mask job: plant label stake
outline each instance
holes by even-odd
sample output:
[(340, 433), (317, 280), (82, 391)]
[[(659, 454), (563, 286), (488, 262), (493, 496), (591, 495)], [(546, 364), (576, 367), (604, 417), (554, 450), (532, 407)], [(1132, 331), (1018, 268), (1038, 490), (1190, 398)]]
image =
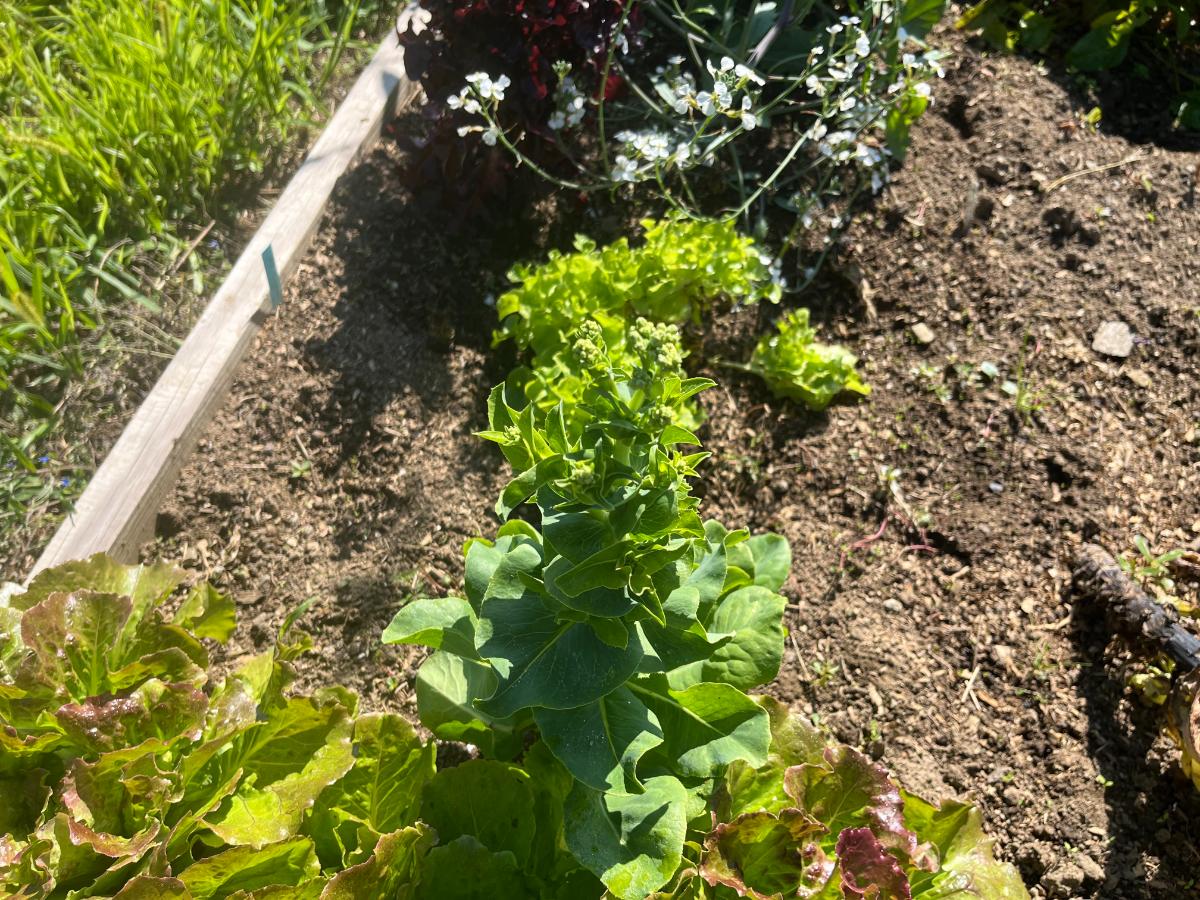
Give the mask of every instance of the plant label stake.
[(283, 303), (282, 287), (273, 252), (273, 246), (269, 244), (263, 251), (261, 256), (264, 266), (267, 279), (272, 310), (276, 309)]

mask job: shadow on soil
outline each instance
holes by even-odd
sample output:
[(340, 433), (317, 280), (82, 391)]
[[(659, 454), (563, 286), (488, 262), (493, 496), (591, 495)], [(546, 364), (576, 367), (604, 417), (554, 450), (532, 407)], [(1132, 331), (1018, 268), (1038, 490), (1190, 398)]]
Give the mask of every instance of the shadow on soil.
[(1194, 856), (1194, 863), (1200, 866), (1200, 856), (1196, 852), (1195, 823), (1200, 822), (1200, 798), (1175, 765), (1166, 773), (1158, 772), (1153, 749), (1163, 726), (1163, 712), (1137, 703), (1125, 708), (1133, 723), (1122, 724), (1122, 701), (1127, 691), (1121, 674), (1112, 668), (1106, 651), (1112, 634), (1102, 617), (1089, 614), (1093, 608), (1076, 606), (1072, 636), (1082, 656), (1092, 663), (1080, 675), (1079, 688), (1085, 699), (1085, 711), (1088, 718), (1088, 749), (1106, 783), (1105, 795), (1110, 852), (1106, 874), (1110, 886), (1137, 873), (1149, 890), (1164, 896), (1180, 896), (1175, 880), (1159, 879), (1154, 861), (1177, 854)]

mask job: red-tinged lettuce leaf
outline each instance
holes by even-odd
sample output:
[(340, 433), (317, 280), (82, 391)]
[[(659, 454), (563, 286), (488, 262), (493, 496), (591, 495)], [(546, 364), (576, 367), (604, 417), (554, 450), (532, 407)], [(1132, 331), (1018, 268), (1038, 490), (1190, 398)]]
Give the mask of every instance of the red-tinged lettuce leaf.
[(882, 845), (905, 861), (926, 861), (924, 854), (918, 854), (918, 838), (903, 822), (904, 803), (899, 789), (884, 770), (859, 751), (847, 746), (826, 747), (821, 764), (807, 763), (787, 769), (784, 778), (784, 788), (797, 807), (812, 815), (830, 830), (829, 844), (845, 829), (868, 827)]
[(313, 846), (307, 838), (296, 837), (258, 849), (247, 846), (234, 847), (193, 862), (177, 875), (196, 900), (227, 897), (239, 891), (251, 892), (274, 885), (287, 886), (300, 886), (319, 877), (319, 865)]
[(846, 829), (839, 834), (836, 849), (842, 891), (846, 900), (912, 900), (912, 892), (907, 878), (897, 859), (888, 852), (870, 829), (866, 827)]
[(36, 838), (25, 842), (7, 834), (0, 834), (0, 895), (8, 897), (47, 897), (53, 884), (46, 859), (53, 845), (52, 841), (44, 838)]
[(48, 686), (57, 696), (79, 703), (104, 694), (115, 694), (155, 676), (169, 682), (189, 681), (197, 685), (203, 684), (207, 655), (200, 643), (178, 627), (161, 624), (156, 613), (138, 619), (130, 598), (82, 590), (71, 593), (53, 593), (25, 612), (21, 622), (22, 640), (30, 652), (19, 668), (15, 686), (28, 689), (31, 685)]
[(26, 610), (41, 602), (54, 593), (70, 593), (81, 590), (111, 594), (131, 599), (131, 609), (138, 611), (138, 620), (149, 610), (164, 602), (184, 580), (184, 573), (176, 567), (166, 564), (140, 565), (128, 565), (117, 562), (105, 554), (96, 554), (86, 560), (72, 561), (40, 573), (33, 579), (25, 592), (12, 598), (14, 608)]
[[(315, 750), (300, 771), (292, 772), (272, 781), (260, 774), (255, 788), (239, 789), (218, 812), (205, 818), (204, 823), (228, 845), (261, 848), (293, 836), (298, 832), (306, 814), (323, 791), (343, 777), (355, 765), (351, 739), (352, 725), (348, 717), (342, 717), (327, 732), (324, 744)], [(256, 772), (271, 771), (260, 767)]]
[(97, 697), (78, 703), (65, 704), (56, 711), (55, 718), (65, 734), (89, 756), (139, 744), (150, 739), (157, 739), (167, 744), (182, 736), (191, 741), (199, 738), (208, 705), (208, 698), (189, 684), (166, 684), (157, 679), (150, 679), (123, 696), (107, 698)]
[(371, 855), (366, 861), (341, 871), (330, 880), (320, 895), (320, 900), (357, 900), (371, 896), (385, 897), (389, 900), (409, 900), (417, 895), (417, 886), (424, 860), (435, 840), (435, 833), (421, 824), (380, 836)]
[(1200, 791), (1200, 670), (1196, 670), (1180, 679), (1173, 689), (1168, 702), (1168, 729), (1181, 750), (1181, 767), (1185, 775), (1191, 779), (1196, 788)]
[(193, 900), (192, 895), (181, 880), (171, 877), (157, 877), (140, 875), (133, 878), (117, 893), (113, 895), (112, 900)]
[(740, 761), (732, 764), (727, 771), (717, 804), (716, 812), (720, 820), (729, 821), (743, 813), (757, 811), (777, 812), (796, 805), (784, 788), (784, 773), (791, 767), (804, 764), (822, 764), (826, 742), (819, 732), (802, 716), (791, 713), (787, 707), (770, 697), (760, 696), (753, 700), (767, 712), (771, 736), (766, 765), (755, 767)]
[(513, 854), (507, 851), (494, 852), (469, 835), (463, 835), (447, 843), (441, 844), (428, 852), (422, 865), (420, 896), (442, 900), (526, 900), (533, 895)]
[[(335, 784), (327, 788), (317, 800), (307, 832), (313, 837), (325, 868), (335, 869), (368, 853), (381, 836), (398, 831), (416, 820), (422, 791), (435, 772), (436, 745), (425, 744), (407, 722), (399, 716), (375, 714), (359, 718), (354, 725), (354, 767)], [(372, 842), (362, 847), (361, 838), (365, 828)]]
[(940, 863), (935, 872), (912, 871), (911, 877), (914, 898), (979, 898), (983, 900), (1027, 900), (1028, 894), (1016, 870), (1009, 864), (998, 862), (993, 855), (993, 841), (983, 834), (981, 815), (976, 807), (955, 801), (947, 801), (937, 808), (915, 795), (905, 794), (904, 820)]
[[(700, 874), (710, 886), (723, 885), (755, 900), (765, 900), (773, 896), (794, 896), (804, 882), (812, 881), (812, 876), (829, 878), (824, 855), (816, 841), (826, 830), (819, 822), (799, 810), (785, 809), (777, 815), (765, 812), (746, 813), (729, 822), (718, 825), (705, 839)], [(810, 872), (815, 862), (818, 871)]]

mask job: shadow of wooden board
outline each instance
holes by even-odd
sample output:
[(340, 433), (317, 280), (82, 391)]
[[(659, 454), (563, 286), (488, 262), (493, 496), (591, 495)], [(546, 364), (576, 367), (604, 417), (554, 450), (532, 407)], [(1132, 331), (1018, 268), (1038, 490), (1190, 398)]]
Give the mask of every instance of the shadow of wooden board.
[(262, 253), (270, 247), (281, 285), (293, 275), (313, 238), (338, 178), (378, 140), (384, 126), (419, 90), (404, 74), (403, 52), (394, 34), (388, 34), (338, 109), (168, 366), (135, 413), (83, 493), (38, 560), (29, 577), (49, 567), (104, 551), (124, 562), (135, 562), (140, 545), (151, 538), (160, 505), (230, 388), (238, 366), (273, 304)]

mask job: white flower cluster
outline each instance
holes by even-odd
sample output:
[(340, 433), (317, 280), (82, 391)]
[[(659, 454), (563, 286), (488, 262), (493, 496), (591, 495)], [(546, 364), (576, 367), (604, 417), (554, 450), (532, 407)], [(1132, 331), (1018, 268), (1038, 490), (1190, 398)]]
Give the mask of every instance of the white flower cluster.
[(571, 65), (565, 62), (555, 63), (555, 71), (558, 76), (559, 81), (555, 96), (555, 110), (547, 120), (548, 127), (556, 131), (578, 126), (586, 114), (587, 99), (570, 75)]
[(568, 76), (561, 81), (556, 96), (556, 109), (550, 116), (546, 124), (554, 131), (577, 126), (582, 120), (586, 112), (586, 97), (577, 87), (573, 79)]
[[(467, 76), (465, 85), (458, 93), (447, 98), (446, 103), (449, 108), (456, 110), (460, 109), (469, 114), (477, 114), (486, 116), (504, 99), (506, 90), (511, 84), (511, 80), (504, 74), (495, 79), (483, 72), (476, 72)], [(499, 128), (489, 119), (487, 127), (477, 126), (461, 126), (457, 130), (460, 137), (472, 132), (481, 132), (483, 142), (489, 146), (495, 146), (500, 136)]]
[(692, 146), (686, 141), (678, 140), (669, 133), (656, 130), (647, 130), (641, 132), (623, 131), (616, 134), (614, 139), (621, 144), (621, 150), (615, 157), (610, 177), (617, 182), (636, 182), (652, 173), (658, 167), (674, 165), (685, 169), (693, 159)]
[(726, 56), (717, 64), (707, 60), (706, 66), (714, 81), (712, 91), (696, 91), (693, 83), (689, 80), (680, 81), (675, 90), (674, 110), (682, 116), (694, 109), (707, 117), (722, 115), (739, 121), (746, 130), (753, 130), (759, 123), (759, 118), (754, 112), (754, 99), (750, 85), (763, 86), (765, 81), (746, 65), (737, 63), (730, 57)]

